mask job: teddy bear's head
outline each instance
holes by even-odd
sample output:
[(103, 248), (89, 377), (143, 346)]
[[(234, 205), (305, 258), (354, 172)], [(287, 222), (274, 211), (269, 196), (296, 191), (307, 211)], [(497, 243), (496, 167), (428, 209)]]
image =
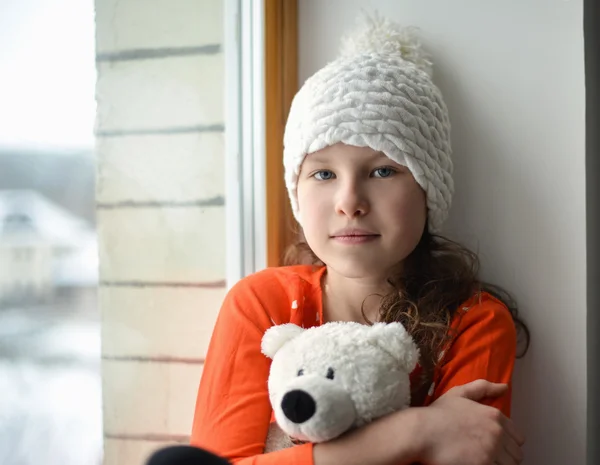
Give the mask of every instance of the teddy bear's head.
[(273, 359), (268, 380), (269, 395), (277, 422), (282, 430), (290, 436), (302, 441), (323, 442), (335, 438), (351, 428), (357, 427), (384, 415), (408, 406), (410, 402), (410, 384), (409, 375), (415, 367), (419, 356), (418, 349), (401, 323), (376, 323), (370, 326), (352, 322), (333, 322), (304, 330), (295, 324), (285, 324), (272, 327), (265, 332), (262, 342), (262, 353)]

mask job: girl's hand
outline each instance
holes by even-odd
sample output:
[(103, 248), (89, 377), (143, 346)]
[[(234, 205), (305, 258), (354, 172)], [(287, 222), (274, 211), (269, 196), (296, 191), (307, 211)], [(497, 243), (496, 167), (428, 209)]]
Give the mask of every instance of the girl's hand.
[(421, 409), (423, 427), (422, 462), (433, 465), (515, 465), (521, 463), (523, 456), (521, 448), (524, 442), (524, 437), (515, 427), (512, 421), (495, 408), (477, 403), (486, 398), (499, 396), (505, 393), (508, 385), (493, 383), (483, 380), (478, 380), (461, 386), (454, 387), (428, 407)]

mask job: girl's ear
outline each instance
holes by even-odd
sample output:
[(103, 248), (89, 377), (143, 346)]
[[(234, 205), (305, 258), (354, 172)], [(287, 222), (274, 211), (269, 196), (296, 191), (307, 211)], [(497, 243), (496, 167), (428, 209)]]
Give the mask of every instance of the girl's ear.
[(268, 329), (263, 336), (261, 344), (261, 350), (263, 354), (272, 359), (275, 355), (285, 344), (299, 335), (306, 330), (299, 326), (291, 323), (286, 324), (277, 325)]
[(415, 368), (419, 358), (419, 351), (415, 343), (402, 324), (398, 322), (386, 323), (379, 322), (372, 325), (369, 329), (369, 337), (371, 342), (393, 357), (397, 362), (401, 366), (410, 374)]

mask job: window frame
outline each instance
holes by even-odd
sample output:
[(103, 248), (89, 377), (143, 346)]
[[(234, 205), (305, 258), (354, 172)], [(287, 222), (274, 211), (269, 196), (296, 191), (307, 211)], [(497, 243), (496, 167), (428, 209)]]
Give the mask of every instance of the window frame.
[(226, 0), (224, 20), (225, 90), (225, 134), (226, 236), (227, 250), (226, 254), (227, 288), (243, 277), (266, 267), (281, 265), (285, 250), (294, 239), (293, 219), (284, 182), (283, 157), (283, 133), (291, 102), (298, 88), (297, 66), (298, 6), (297, 0)]
[(293, 98), (298, 89), (298, 0), (265, 0), (265, 41), (266, 93), (265, 97), (266, 119), (266, 178), (267, 208), (267, 266), (280, 266), (287, 247), (295, 241), (296, 235), (294, 231), (295, 221), (293, 217), (284, 179), (283, 156), (283, 135), (286, 121)]

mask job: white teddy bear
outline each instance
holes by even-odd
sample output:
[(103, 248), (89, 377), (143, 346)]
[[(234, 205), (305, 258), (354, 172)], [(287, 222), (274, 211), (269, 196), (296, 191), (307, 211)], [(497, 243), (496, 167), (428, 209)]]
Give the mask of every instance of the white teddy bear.
[(271, 424), (265, 449), (268, 452), (290, 447), (299, 441), (324, 442), (334, 438), (353, 428), (358, 427), (387, 414), (408, 407), (410, 403), (410, 375), (417, 363), (419, 352), (413, 340), (401, 323), (376, 323), (370, 326), (352, 322), (332, 322), (304, 330), (295, 324), (285, 324), (272, 327), (265, 332), (262, 341), (262, 352), (272, 360), (268, 382), (269, 395), (277, 424)]

